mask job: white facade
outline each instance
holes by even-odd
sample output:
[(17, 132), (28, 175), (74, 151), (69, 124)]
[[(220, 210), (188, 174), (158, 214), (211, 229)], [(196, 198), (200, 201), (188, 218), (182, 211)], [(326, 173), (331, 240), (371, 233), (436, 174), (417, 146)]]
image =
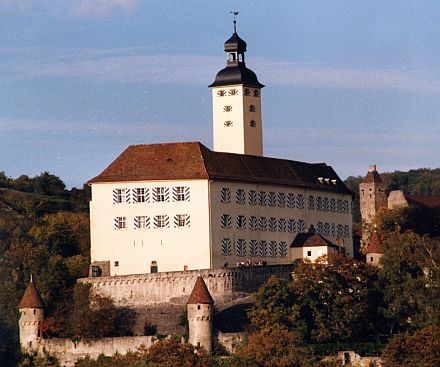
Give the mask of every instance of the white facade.
[[(165, 271), (191, 269), (202, 269), (210, 267), (210, 235), (208, 195), (208, 180), (186, 180), (182, 181), (166, 181), (101, 183), (92, 185), (92, 200), (90, 204), (91, 226), (91, 261), (110, 261), (110, 275), (134, 274), (151, 272), (153, 266), (157, 266), (158, 271)], [(139, 189), (144, 189), (146, 196), (141, 199), (134, 194)], [(184, 188), (183, 197), (176, 198), (176, 188)], [(157, 188), (163, 189), (163, 197), (155, 197)], [(122, 197), (113, 197), (119, 190), (123, 190)]]
[(261, 88), (243, 86), (243, 85), (212, 87), (213, 117), (213, 134), (214, 150), (216, 151), (263, 156), (263, 144), (261, 102)]
[(110, 262), (110, 275), (119, 275), (165, 271), (191, 270), (218, 267), (228, 264), (234, 266), (240, 262), (258, 262), (265, 261), (269, 264), (281, 264), (293, 261), (289, 247), (297, 233), (306, 231), (312, 225), (325, 237), (344, 246), (349, 256), (353, 255), (352, 239), (351, 195), (293, 187), (213, 180), (178, 180), (172, 181), (125, 182), (117, 183), (97, 183), (92, 185), (91, 218), (91, 262)]
[(336, 255), (338, 252), (335, 247), (327, 246), (305, 246), (303, 247), (299, 247), (291, 248), (291, 257), (293, 261), (301, 259), (307, 259), (312, 262), (314, 262), (319, 258), (323, 256), (332, 255)]

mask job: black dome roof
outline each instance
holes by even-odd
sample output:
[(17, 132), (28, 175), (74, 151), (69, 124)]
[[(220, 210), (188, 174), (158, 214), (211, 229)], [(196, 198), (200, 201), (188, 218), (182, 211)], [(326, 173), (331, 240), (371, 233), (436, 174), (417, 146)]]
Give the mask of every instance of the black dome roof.
[(237, 33), (235, 31), (233, 34), (224, 44), (225, 51), (228, 52), (235, 51), (239, 53), (243, 53), (247, 51), (246, 50), (247, 45), (245, 41), (239, 37)]
[(239, 63), (233, 66), (228, 66), (217, 73), (215, 80), (209, 87), (225, 86), (228, 85), (241, 84), (253, 87), (261, 88), (265, 86), (259, 82), (255, 73), (251, 70), (246, 67), (244, 63)]

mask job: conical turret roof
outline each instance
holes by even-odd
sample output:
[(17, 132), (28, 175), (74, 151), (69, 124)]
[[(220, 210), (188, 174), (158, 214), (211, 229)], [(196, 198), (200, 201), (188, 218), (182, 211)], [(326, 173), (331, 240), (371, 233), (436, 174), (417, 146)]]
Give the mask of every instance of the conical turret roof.
[(368, 253), (374, 253), (381, 254), (383, 253), (382, 246), (382, 242), (377, 232), (375, 231), (374, 231), (371, 236), (370, 242), (368, 243), (367, 252)]
[(212, 298), (208, 289), (207, 288), (202, 276), (198, 276), (195, 284), (191, 294), (187, 302), (187, 304), (213, 304), (214, 302), (213, 298)]
[(34, 284), (32, 278), (23, 296), (19, 305), (19, 309), (30, 308), (35, 308), (44, 309), (44, 304)]

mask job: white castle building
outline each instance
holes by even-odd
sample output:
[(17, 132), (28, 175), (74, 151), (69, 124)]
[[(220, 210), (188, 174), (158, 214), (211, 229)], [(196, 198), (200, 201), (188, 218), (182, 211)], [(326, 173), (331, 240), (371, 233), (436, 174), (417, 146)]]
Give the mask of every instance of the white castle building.
[[(245, 62), (246, 43), (237, 34), (234, 23), (234, 34), (225, 43), (225, 50), (228, 55), (226, 67), (219, 72), (212, 84), (214, 151), (199, 142), (172, 143), (130, 146), (99, 175), (89, 181), (92, 191), (90, 206), (92, 276), (120, 275), (155, 272), (213, 268), (245, 262), (276, 264), (290, 263), (298, 258), (307, 257), (314, 260), (336, 246), (352, 257), (352, 216), (351, 211), (352, 193), (344, 184), (332, 168), (324, 163), (313, 164), (263, 156), (263, 136), (261, 110), (261, 91), (263, 87), (254, 72), (247, 68)], [(298, 251), (298, 242), (290, 248), (298, 233), (306, 232), (311, 225), (331, 246), (311, 246)]]

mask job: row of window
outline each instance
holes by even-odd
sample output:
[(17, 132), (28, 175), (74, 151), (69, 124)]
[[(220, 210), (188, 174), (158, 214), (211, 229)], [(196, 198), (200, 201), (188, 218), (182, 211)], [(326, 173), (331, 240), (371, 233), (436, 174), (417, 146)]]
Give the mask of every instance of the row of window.
[[(225, 121), (224, 122), (224, 127), (230, 127), (234, 125), (233, 121), (227, 120)], [(257, 125), (256, 121), (255, 120), (251, 120), (250, 122), (249, 120), (249, 126), (252, 127), (256, 127)]]
[[(253, 216), (247, 217), (243, 215), (237, 215), (235, 223), (237, 229), (241, 229), (242, 230), (247, 228), (252, 231), (256, 231), (285, 232), (293, 233), (294, 232), (305, 232), (305, 221), (301, 219), (296, 220), (291, 218), (257, 217)], [(350, 230), (348, 225), (318, 222), (317, 225), (317, 232), (322, 235), (335, 237), (336, 236), (347, 238), (350, 236)], [(233, 222), (231, 214), (223, 214), (220, 219), (222, 228), (227, 229), (233, 228), (232, 227)]]
[(234, 254), (241, 257), (249, 256), (252, 257), (270, 257), (274, 258), (276, 257), (287, 258), (287, 244), (284, 240), (278, 243), (275, 241), (263, 241), (251, 240), (247, 241), (244, 239), (237, 239), (235, 246), (235, 252), (233, 248), (233, 243), (230, 238), (223, 238), (221, 244), (222, 256), (230, 256)]
[[(151, 198), (150, 197), (150, 189), (148, 188), (139, 187), (134, 189), (124, 188), (119, 188), (113, 189), (113, 204), (130, 203), (149, 203), (151, 199), (151, 202), (170, 202), (170, 189), (167, 187), (156, 187), (151, 189)], [(188, 186), (179, 186), (171, 188), (172, 193), (171, 197), (173, 202), (190, 201), (190, 190)]]
[[(170, 219), (168, 215), (156, 215), (152, 217), (152, 219), (148, 216), (135, 216), (133, 219), (133, 228), (136, 229), (164, 228), (170, 228)], [(186, 214), (175, 214), (173, 224), (174, 228), (185, 227), (190, 227), (190, 215)], [(114, 229), (119, 230), (128, 228), (127, 217), (123, 216), (114, 218)]]
[[(247, 196), (249, 205), (272, 206), (303, 209), (305, 205), (304, 199), (304, 195), (291, 193), (275, 192), (270, 192), (250, 190)], [(348, 200), (337, 199), (325, 197), (309, 195), (307, 198), (307, 208), (310, 210), (348, 214), (350, 211), (350, 204)], [(222, 203), (230, 203), (232, 199), (231, 190), (228, 188), (221, 188), (220, 195), (220, 199)], [(237, 189), (235, 192), (235, 202), (240, 205), (246, 204), (246, 193), (244, 189)]]
[[(233, 88), (226, 90), (222, 89), (217, 91), (217, 96), (219, 97), (230, 96), (234, 96), (239, 94), (238, 91), (238, 89)], [(251, 92), (251, 89), (247, 88), (245, 88), (243, 92), (244, 95), (246, 96), (250, 96), (251, 94), (255, 97), (259, 97), (260, 95), (260, 90), (256, 89), (253, 89)]]
[(336, 225), (333, 223), (327, 223), (319, 222), (318, 221), (316, 230), (318, 234), (320, 234), (324, 236), (330, 236), (334, 237), (338, 236), (342, 238), (349, 238), (350, 236), (350, 229), (348, 225), (342, 225), (340, 224)]
[[(293, 219), (266, 217), (261, 217), (251, 216), (248, 218), (243, 215), (237, 215), (236, 220), (236, 229), (246, 229), (247, 226), (251, 230), (267, 231), (276, 232), (274, 231), (285, 232), (305, 232), (305, 221), (301, 219), (297, 220)], [(221, 227), (227, 229), (232, 228), (232, 216), (229, 214), (223, 214), (221, 217)]]

